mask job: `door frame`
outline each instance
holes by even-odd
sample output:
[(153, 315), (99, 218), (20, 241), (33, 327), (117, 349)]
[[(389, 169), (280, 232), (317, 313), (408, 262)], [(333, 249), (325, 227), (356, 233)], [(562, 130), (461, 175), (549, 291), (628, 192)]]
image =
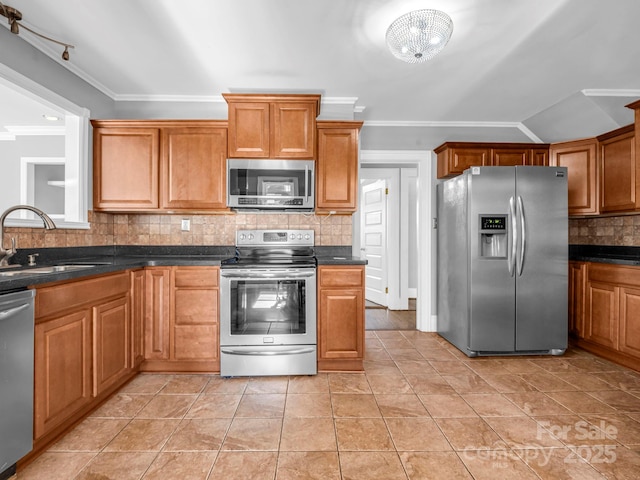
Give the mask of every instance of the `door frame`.
[[(360, 165), (366, 164), (370, 166), (374, 164), (396, 168), (417, 168), (418, 194), (417, 216), (418, 248), (418, 280), (416, 302), (416, 328), (421, 331), (430, 332), (435, 332), (437, 323), (436, 308), (436, 237), (436, 231), (433, 227), (433, 219), (437, 217), (436, 208), (435, 190), (436, 178), (436, 158), (432, 151), (422, 150), (417, 151), (391, 150), (360, 150)], [(354, 213), (353, 235), (353, 256), (360, 257), (360, 251), (359, 212)]]

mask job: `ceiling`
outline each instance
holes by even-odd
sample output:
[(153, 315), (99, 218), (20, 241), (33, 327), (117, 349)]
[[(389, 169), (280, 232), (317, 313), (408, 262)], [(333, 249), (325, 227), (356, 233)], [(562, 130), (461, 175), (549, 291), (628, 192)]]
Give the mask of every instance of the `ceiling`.
[[(69, 62), (60, 61), (62, 47), (40, 42), (24, 30), (19, 35), (118, 102), (210, 102), (212, 112), (224, 109), (223, 92), (313, 92), (323, 94), (322, 117), (363, 119), (362, 146), (367, 149), (432, 149), (444, 141), (532, 141), (553, 142), (596, 135), (633, 122), (632, 112), (624, 106), (640, 98), (640, 30), (637, 26), (640, 10), (639, 0), (517, 0), (330, 0), (171, 0), (2, 0), (23, 13), (23, 23), (47, 35), (75, 45)], [(437, 8), (449, 13), (455, 26), (451, 40), (440, 55), (422, 64), (406, 64), (392, 56), (385, 46), (385, 32), (392, 19), (418, 8)], [(7, 118), (3, 104), (0, 125), (31, 120)], [(38, 122), (42, 123), (42, 112), (33, 110)]]

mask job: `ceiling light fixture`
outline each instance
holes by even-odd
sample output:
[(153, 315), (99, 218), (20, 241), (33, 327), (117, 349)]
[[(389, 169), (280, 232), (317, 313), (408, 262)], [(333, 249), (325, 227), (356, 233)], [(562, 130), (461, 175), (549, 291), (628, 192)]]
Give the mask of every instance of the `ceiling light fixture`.
[(395, 57), (408, 63), (419, 63), (424, 62), (434, 57), (445, 47), (451, 36), (453, 29), (453, 23), (450, 17), (442, 11), (430, 9), (411, 11), (399, 17), (389, 27), (386, 34), (386, 42), (391, 52)]
[(23, 28), (29, 32), (43, 39), (65, 47), (65, 48), (62, 54), (62, 60), (69, 61), (69, 48), (75, 48), (74, 45), (59, 41), (39, 33), (19, 22), (22, 18), (22, 13), (18, 10), (12, 7), (4, 5), (0, 1), (0, 14), (8, 19), (11, 33), (15, 34), (19, 34), (19, 29)]

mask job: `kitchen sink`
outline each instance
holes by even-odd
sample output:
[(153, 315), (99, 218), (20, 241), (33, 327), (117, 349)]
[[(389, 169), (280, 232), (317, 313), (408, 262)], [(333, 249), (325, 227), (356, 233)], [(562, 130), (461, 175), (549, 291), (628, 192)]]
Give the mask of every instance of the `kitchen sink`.
[(46, 274), (61, 273), (95, 267), (93, 264), (88, 264), (74, 265), (71, 264), (67, 265), (62, 265), (46, 266), (28, 269), (5, 271), (0, 271), (0, 278), (5, 277), (20, 277), (41, 274)]

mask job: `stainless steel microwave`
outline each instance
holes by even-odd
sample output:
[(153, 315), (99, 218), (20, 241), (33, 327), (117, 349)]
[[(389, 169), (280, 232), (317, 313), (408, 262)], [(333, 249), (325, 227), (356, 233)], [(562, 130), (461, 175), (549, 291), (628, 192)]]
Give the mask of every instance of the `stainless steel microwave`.
[(314, 209), (314, 200), (315, 166), (313, 160), (248, 159), (227, 159), (227, 206), (236, 209), (263, 210), (305, 210), (310, 211)]

